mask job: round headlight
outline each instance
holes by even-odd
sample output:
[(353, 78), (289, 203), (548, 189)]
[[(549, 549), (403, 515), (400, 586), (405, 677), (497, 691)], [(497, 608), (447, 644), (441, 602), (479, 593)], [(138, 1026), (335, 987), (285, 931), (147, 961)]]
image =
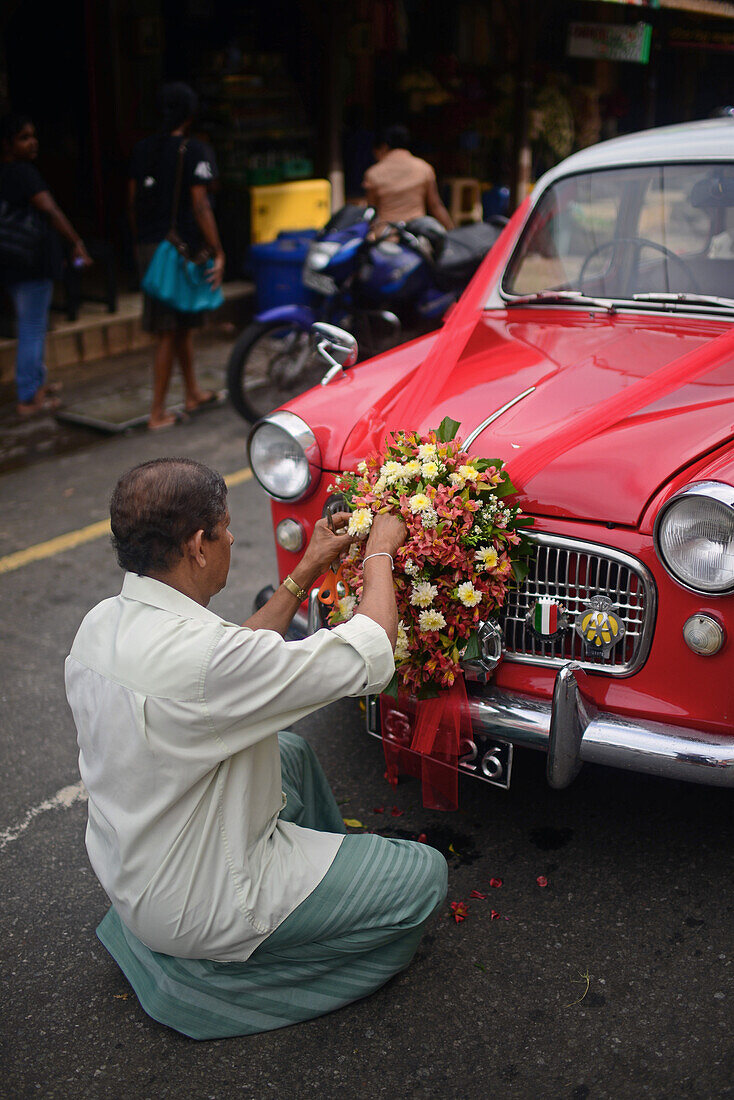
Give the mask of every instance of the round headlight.
[(655, 541), (658, 554), (667, 571), (680, 583), (693, 591), (711, 594), (721, 594), (734, 590), (734, 488), (719, 482), (701, 482), (692, 484), (665, 504), (658, 515), (655, 531)]
[(293, 413), (282, 410), (271, 414), (253, 427), (248, 441), (249, 461), (254, 475), (265, 490), (278, 500), (291, 501), (305, 497), (315, 488), (320, 470), (321, 455), (315, 437), (306, 423)]

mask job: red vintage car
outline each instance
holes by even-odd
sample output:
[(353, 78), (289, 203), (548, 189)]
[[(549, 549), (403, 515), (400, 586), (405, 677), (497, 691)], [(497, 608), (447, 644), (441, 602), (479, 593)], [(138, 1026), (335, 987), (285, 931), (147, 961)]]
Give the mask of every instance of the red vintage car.
[[(523, 510), (533, 516), (537, 555), (527, 580), (511, 591), (500, 621), (482, 630), (482, 656), (466, 667), (474, 738), (461, 745), (461, 770), (500, 785), (509, 786), (513, 746), (528, 746), (548, 753), (548, 781), (557, 788), (569, 784), (584, 761), (719, 786), (734, 784), (734, 121), (725, 117), (622, 137), (576, 153), (544, 176), (516, 213), (441, 329), (355, 367), (332, 369), (329, 380), (254, 425), (249, 444), (252, 471), (271, 497), (280, 577), (291, 572), (317, 519), (326, 511), (333, 472), (354, 468), (367, 452), (380, 448), (387, 430), (436, 428), (445, 415), (458, 421), (471, 454), (504, 458)], [(410, 745), (412, 707), (383, 706), (383, 732), (398, 745)], [(322, 625), (314, 592), (299, 615), (304, 630)], [(350, 344), (347, 333), (322, 342), (343, 362)], [(369, 732), (380, 735), (380, 709), (372, 699), (367, 709)]]

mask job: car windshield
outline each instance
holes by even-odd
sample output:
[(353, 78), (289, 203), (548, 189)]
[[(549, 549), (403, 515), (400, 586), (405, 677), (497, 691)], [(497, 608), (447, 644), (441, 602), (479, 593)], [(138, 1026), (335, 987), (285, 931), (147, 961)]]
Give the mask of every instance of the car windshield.
[(677, 301), (713, 308), (731, 308), (734, 303), (734, 164), (671, 164), (594, 171), (558, 180), (539, 198), (505, 273), (501, 289), (503, 296), (573, 301), (581, 295), (599, 299), (632, 300), (652, 306)]

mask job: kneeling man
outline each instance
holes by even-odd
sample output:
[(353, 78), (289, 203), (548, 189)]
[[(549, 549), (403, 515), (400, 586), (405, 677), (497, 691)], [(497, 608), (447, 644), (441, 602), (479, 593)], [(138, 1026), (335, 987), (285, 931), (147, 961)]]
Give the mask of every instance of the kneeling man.
[(120, 594), (95, 606), (83, 620), (66, 663), (67, 694), (78, 732), (80, 771), (89, 795), (86, 843), (92, 867), (113, 904), (97, 933), (131, 983), (144, 1009), (154, 1018), (196, 1039), (256, 1033), (317, 1016), (371, 993), (410, 962), (428, 919), (445, 898), (447, 869), (443, 857), (425, 844), (345, 833), (341, 814), (311, 748), (287, 726), (338, 698), (381, 692), (393, 674), (397, 619), (391, 559), (406, 537), (401, 519), (390, 514), (375, 517), (368, 543), (363, 596), (352, 620), (330, 631), (322, 630), (300, 642), (282, 638), (307, 589), (349, 545), (349, 536), (335, 534), (320, 520), (302, 560), (267, 604), (241, 626), (225, 621), (206, 607), (227, 580), (232, 542), (224, 481), (218, 473), (188, 459), (160, 459), (134, 468), (119, 480), (111, 500), (112, 541), (125, 576)]

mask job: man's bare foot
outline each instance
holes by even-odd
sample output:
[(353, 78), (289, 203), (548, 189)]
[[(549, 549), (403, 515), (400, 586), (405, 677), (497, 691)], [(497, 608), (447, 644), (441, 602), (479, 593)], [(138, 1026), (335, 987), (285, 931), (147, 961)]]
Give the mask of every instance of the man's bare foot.
[(147, 428), (151, 431), (161, 430), (172, 427), (178, 422), (178, 418), (172, 414), (164, 414), (155, 417), (151, 415), (148, 421)]

